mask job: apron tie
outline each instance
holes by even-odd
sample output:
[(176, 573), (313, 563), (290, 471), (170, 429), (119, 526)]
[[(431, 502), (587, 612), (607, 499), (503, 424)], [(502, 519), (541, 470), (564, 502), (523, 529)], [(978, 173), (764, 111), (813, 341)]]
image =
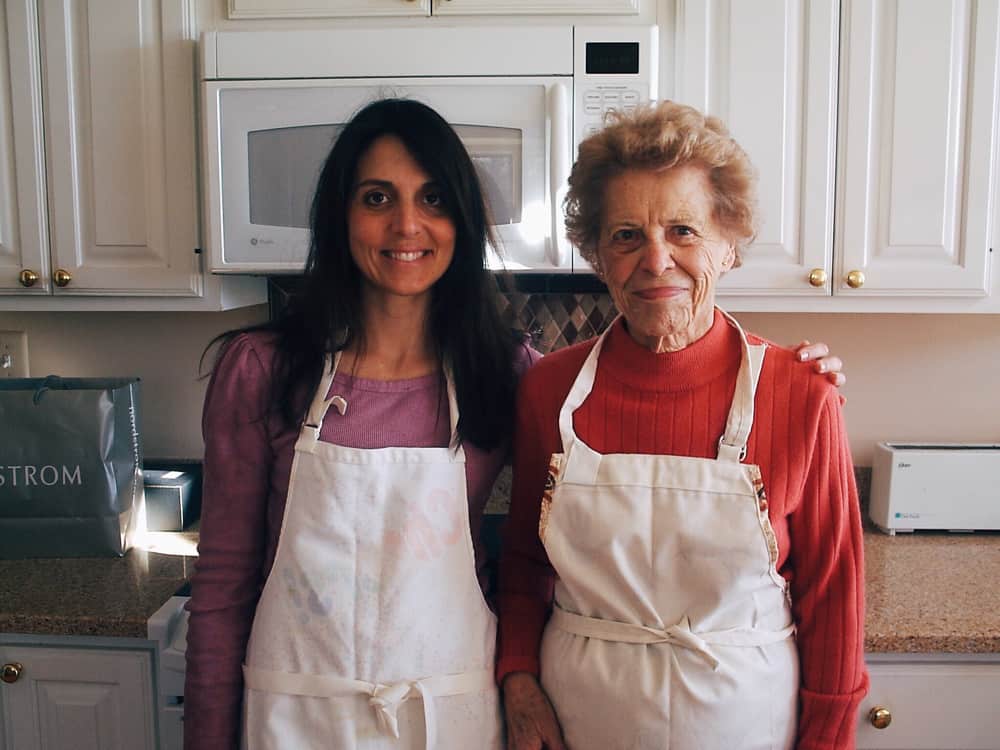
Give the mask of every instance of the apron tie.
[(379, 732), (400, 739), (397, 711), (401, 704), (412, 697), (422, 699), (425, 728), (424, 749), (433, 750), (436, 744), (437, 724), (434, 698), (489, 691), (495, 686), (493, 669), (487, 669), (401, 681), (389, 684), (375, 683), (332, 675), (293, 673), (265, 670), (243, 665), (245, 686), (251, 689), (282, 694), (329, 698), (340, 698), (363, 694), (369, 695), (368, 705), (374, 710)]
[[(718, 658), (712, 653), (706, 642), (691, 630), (689, 618), (685, 615), (679, 622), (663, 630), (664, 641), (694, 651), (706, 661), (713, 671), (717, 671), (720, 663)], [(656, 629), (648, 629), (655, 633)]]
[(689, 618), (685, 615), (677, 623), (662, 629), (636, 624), (590, 617), (570, 612), (556, 605), (549, 621), (551, 625), (571, 634), (608, 641), (638, 644), (651, 644), (664, 643), (689, 649), (697, 654), (716, 672), (721, 662), (711, 649), (710, 645), (753, 647), (779, 642), (792, 636), (795, 629), (793, 624), (777, 630), (737, 629), (695, 633), (691, 628)]
[(422, 698), (426, 731), (426, 749), (430, 750), (434, 747), (436, 738), (436, 723), (433, 698), (422, 681), (400, 682), (389, 685), (374, 685), (368, 704), (375, 710), (376, 720), (380, 731), (397, 739), (400, 738), (397, 713), (399, 706), (409, 698), (418, 697)]

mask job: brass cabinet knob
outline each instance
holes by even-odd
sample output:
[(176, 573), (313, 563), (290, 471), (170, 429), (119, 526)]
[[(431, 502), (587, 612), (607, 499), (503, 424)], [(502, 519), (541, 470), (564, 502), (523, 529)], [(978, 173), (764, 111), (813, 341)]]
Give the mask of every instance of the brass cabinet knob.
[(865, 277), (863, 272), (858, 270), (853, 270), (848, 273), (846, 280), (849, 287), (856, 289), (862, 287), (865, 282)]
[(868, 718), (871, 725), (878, 729), (886, 729), (891, 723), (892, 719), (891, 712), (887, 708), (880, 706), (876, 706), (869, 711)]
[(19, 275), (19, 282), (25, 287), (32, 287), (40, 278), (38, 273), (29, 269), (23, 269)]
[(6, 683), (15, 683), (19, 678), (24, 667), (19, 663), (8, 663), (3, 665), (2, 670), (0, 673), (0, 679)]
[(826, 270), (821, 268), (815, 268), (810, 272), (808, 279), (810, 284), (815, 287), (823, 287), (827, 282), (828, 276)]
[(69, 272), (62, 269), (57, 269), (53, 276), (53, 280), (56, 286), (61, 287), (66, 287), (71, 282), (72, 278), (71, 274)]

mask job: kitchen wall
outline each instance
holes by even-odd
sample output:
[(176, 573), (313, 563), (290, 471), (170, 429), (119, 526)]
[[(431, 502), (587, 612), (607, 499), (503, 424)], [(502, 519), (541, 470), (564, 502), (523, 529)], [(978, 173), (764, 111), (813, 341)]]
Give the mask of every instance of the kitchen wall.
[[(843, 390), (847, 400), (845, 411), (856, 465), (870, 466), (873, 444), (879, 440), (1000, 442), (1000, 317), (989, 315), (804, 314), (745, 313), (738, 316), (749, 329), (783, 344), (793, 344), (804, 338), (826, 341), (845, 361), (849, 380)], [(143, 379), (143, 421), (145, 454), (150, 457), (194, 458), (201, 457), (200, 412), (206, 381), (198, 378), (197, 361), (206, 343), (219, 332), (264, 319), (266, 307), (256, 307), (222, 313), (116, 313), (0, 312), (0, 329), (27, 331), (31, 375), (54, 373), (67, 376), (136, 375)]]

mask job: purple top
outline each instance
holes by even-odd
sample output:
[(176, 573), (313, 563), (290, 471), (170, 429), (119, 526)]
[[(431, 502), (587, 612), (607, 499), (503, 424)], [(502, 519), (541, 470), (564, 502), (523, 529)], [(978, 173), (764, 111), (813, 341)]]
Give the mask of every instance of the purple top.
[[(289, 428), (269, 410), (271, 364), (276, 350), (272, 333), (240, 334), (231, 342), (213, 372), (206, 395), (202, 426), (205, 443), (203, 501), (200, 529), (199, 557), (192, 580), (185, 691), (185, 750), (236, 750), (239, 746), (243, 689), (242, 666), (256, 604), (273, 562), (281, 527), (298, 427)], [(323, 424), (320, 440), (355, 448), (410, 447), (447, 447), (450, 437), (448, 403), (439, 374), (398, 381), (380, 381), (351, 377), (349, 373), (337, 372), (328, 395), (341, 394), (349, 404), (344, 416), (331, 407)], [(483, 508), (506, 456), (502, 449), (487, 453), (465, 443), (469, 515), (478, 571), (484, 562), (479, 536)], [(520, 374), (542, 355), (526, 347), (518, 349), (516, 367)]]

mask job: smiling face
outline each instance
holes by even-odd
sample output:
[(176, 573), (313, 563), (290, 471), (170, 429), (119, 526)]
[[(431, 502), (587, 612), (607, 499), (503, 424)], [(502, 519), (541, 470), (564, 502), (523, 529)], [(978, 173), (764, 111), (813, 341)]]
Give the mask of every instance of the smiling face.
[(375, 140), (359, 161), (348, 209), (348, 229), (350, 252), (364, 279), (364, 298), (368, 301), (410, 298), (426, 304), (430, 298), (430, 290), (450, 266), (455, 250), (455, 226), (443, 201), (441, 190), (411, 155), (401, 140), (393, 136), (383, 136)]
[(606, 184), (601, 224), (597, 247), (597, 268), (619, 310), (625, 317), (629, 333), (637, 342), (653, 351), (676, 351), (698, 340), (712, 327), (715, 289), (719, 277), (731, 268), (735, 259), (734, 245), (713, 218), (712, 195), (706, 168), (690, 164), (665, 170), (628, 170), (610, 179)]

